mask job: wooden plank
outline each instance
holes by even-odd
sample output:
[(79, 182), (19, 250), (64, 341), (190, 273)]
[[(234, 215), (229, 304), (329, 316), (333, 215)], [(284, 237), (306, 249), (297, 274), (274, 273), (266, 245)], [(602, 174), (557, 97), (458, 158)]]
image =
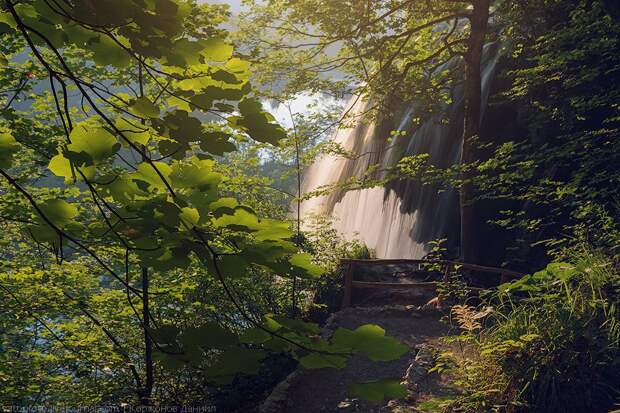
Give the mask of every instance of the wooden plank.
[[(342, 259), (341, 262), (347, 267), (344, 278), (344, 295), (342, 304), (342, 308), (350, 307), (352, 302), (352, 292), (353, 288), (375, 289), (422, 289), (435, 290), (437, 286), (437, 282), (424, 282), (402, 283), (354, 281), (354, 268), (360, 266), (366, 266), (392, 264), (418, 264), (418, 270), (421, 264), (439, 264), (445, 266), (444, 277), (444, 281), (446, 280), (450, 267), (458, 266), (465, 269), (495, 274), (500, 276), (501, 284), (513, 279), (522, 277), (524, 274), (501, 268), (490, 267), (447, 260), (400, 259)], [(467, 287), (469, 290), (478, 292), (486, 289), (483, 288)]]
[(380, 289), (384, 288), (399, 289), (435, 289), (437, 284), (438, 283), (432, 282), (426, 282), (404, 283), (373, 282), (353, 281), (352, 284), (352, 288), (361, 288)]
[(356, 264), (352, 262), (347, 263), (347, 267), (344, 278), (344, 292), (342, 306), (343, 309), (348, 307), (351, 305), (352, 295), (353, 273), (353, 269)]
[[(417, 288), (422, 289), (435, 289), (437, 285), (437, 282), (414, 283), (392, 283), (372, 282), (352, 281), (352, 288), (383, 289), (381, 288), (390, 289), (413, 289)], [(465, 288), (469, 289), (468, 290), (480, 292), (481, 291), (486, 291), (490, 290), (487, 288), (473, 287), (469, 286)]]
[(343, 259), (342, 262), (359, 264), (362, 265), (375, 265), (398, 264), (437, 264), (459, 266), (466, 269), (500, 275), (505, 275), (508, 277), (520, 278), (525, 274), (518, 272), (502, 268), (484, 266), (475, 264), (464, 263), (456, 261), (444, 260), (433, 260), (411, 259)]

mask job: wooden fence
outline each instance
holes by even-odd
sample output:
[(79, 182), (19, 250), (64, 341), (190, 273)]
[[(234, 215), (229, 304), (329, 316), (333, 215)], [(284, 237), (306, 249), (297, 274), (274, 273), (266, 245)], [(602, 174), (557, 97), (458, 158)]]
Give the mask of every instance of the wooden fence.
[[(344, 281), (344, 294), (342, 308), (350, 307), (351, 303), (353, 289), (357, 288), (368, 289), (436, 289), (437, 282), (419, 282), (403, 283), (381, 282), (358, 281), (354, 279), (354, 273), (356, 268), (380, 265), (403, 264), (417, 266), (418, 271), (424, 270), (426, 266), (434, 264), (440, 265), (446, 281), (451, 269), (463, 269), (478, 273), (494, 274), (500, 277), (500, 284), (515, 279), (520, 278), (525, 274), (501, 268), (491, 267), (446, 260), (400, 259), (345, 259), (340, 262), (346, 267)], [(478, 288), (471, 288), (474, 290), (482, 290)]]

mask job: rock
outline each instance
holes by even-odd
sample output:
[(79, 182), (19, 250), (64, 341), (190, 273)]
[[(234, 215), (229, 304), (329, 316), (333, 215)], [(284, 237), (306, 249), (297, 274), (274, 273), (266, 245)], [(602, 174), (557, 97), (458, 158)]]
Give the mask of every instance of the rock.
[(340, 402), (337, 407), (338, 411), (347, 412), (354, 412), (359, 411), (359, 400), (357, 399), (344, 399), (346, 400)]
[(279, 413), (284, 410), (287, 402), (289, 386), (301, 375), (298, 369), (290, 374), (281, 382), (277, 385), (267, 399), (263, 402), (259, 408), (259, 413)]
[(433, 367), (435, 363), (434, 356), (434, 352), (432, 347), (426, 344), (421, 344), (416, 346), (417, 352), (415, 360), (418, 364), (424, 368), (429, 369)]
[(405, 381), (409, 384), (414, 384), (418, 382), (427, 375), (427, 369), (420, 365), (418, 362), (414, 361), (409, 366), (406, 371), (405, 376)]
[(407, 401), (411, 402), (416, 400), (420, 389), (420, 384), (427, 379), (428, 374), (428, 370), (434, 366), (434, 357), (432, 347), (424, 344), (416, 346), (416, 355), (412, 358), (406, 371), (402, 379), (401, 384), (405, 386), (407, 390)]
[(396, 400), (390, 400), (387, 405), (390, 408), (394, 408), (398, 406), (399, 404), (400, 403)]

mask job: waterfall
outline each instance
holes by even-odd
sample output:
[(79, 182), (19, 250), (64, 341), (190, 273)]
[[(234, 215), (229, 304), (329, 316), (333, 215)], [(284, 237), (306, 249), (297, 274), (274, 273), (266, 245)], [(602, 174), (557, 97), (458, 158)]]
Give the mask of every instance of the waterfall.
[[(400, 180), (383, 187), (348, 191), (340, 190), (304, 201), (302, 205), (302, 215), (307, 217), (311, 214), (329, 214), (333, 219), (333, 226), (347, 239), (358, 239), (374, 250), (378, 258), (420, 258), (428, 252), (428, 242), (440, 238), (447, 238), (452, 246), (456, 246), (459, 226), (458, 193), (454, 190), (438, 192), (438, 188), (431, 185), (423, 185), (413, 180)], [(416, 112), (415, 101), (403, 106), (399, 112), (389, 118), (380, 118), (371, 124), (360, 119), (373, 102), (356, 97), (349, 103), (345, 113), (352, 124), (337, 131), (331, 140), (357, 155), (351, 159), (332, 155), (325, 155), (314, 162), (304, 173), (303, 189), (305, 193), (355, 177), (360, 177), (370, 166), (386, 167), (395, 165), (402, 157), (425, 153), (429, 153), (429, 163), (439, 167), (446, 167), (457, 163), (460, 156), (464, 104), (462, 87), (457, 86), (451, 92), (451, 104), (443, 106), (442, 114), (430, 118), (414, 128), (411, 121)], [(482, 72), (483, 112), (486, 106), (499, 55), (499, 47), (496, 42), (485, 45), (483, 57)], [(442, 70), (457, 63), (454, 59), (437, 70)], [(392, 130), (404, 133), (395, 135), (392, 141), (388, 139)]]

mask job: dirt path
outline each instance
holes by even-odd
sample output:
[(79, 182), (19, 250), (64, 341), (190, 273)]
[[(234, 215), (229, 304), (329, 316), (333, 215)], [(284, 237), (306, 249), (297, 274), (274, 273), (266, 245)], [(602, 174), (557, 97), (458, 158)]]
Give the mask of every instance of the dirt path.
[[(349, 308), (334, 314), (324, 328), (326, 336), (339, 327), (353, 329), (368, 323), (377, 324), (386, 330), (386, 334), (393, 336), (409, 347), (410, 351), (397, 360), (389, 362), (372, 362), (362, 355), (353, 356), (344, 369), (297, 370), (277, 387), (261, 408), (261, 413), (367, 412), (405, 412), (416, 411), (412, 406), (414, 400), (373, 404), (359, 400), (347, 398), (347, 385), (382, 378), (403, 378), (413, 362), (413, 370), (420, 370), (420, 360), (429, 345), (437, 344), (438, 339), (448, 333), (448, 327), (439, 321), (442, 315), (438, 310), (419, 309), (414, 306), (361, 307)], [(415, 374), (416, 387), (415, 398), (423, 401), (429, 393), (438, 394), (449, 392), (434, 375), (426, 375), (423, 367), (422, 373)], [(415, 361), (417, 354), (419, 361)]]

